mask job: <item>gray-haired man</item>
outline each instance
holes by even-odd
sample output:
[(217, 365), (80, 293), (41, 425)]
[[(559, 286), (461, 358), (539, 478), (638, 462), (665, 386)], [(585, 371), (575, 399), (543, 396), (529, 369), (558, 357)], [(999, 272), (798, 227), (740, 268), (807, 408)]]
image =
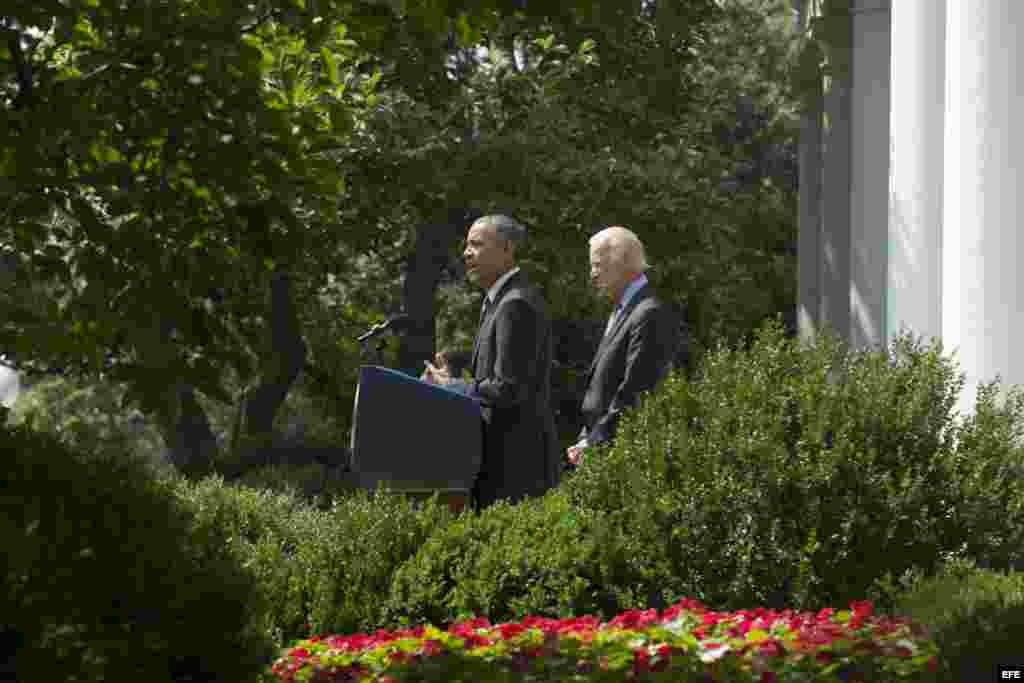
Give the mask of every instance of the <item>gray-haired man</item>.
[[(558, 483), (561, 468), (550, 397), (552, 338), (544, 300), (539, 291), (531, 286), (516, 264), (516, 249), (525, 237), (525, 228), (507, 216), (497, 214), (482, 217), (473, 223), (469, 230), (463, 255), (469, 279), (485, 291), (471, 365), (474, 381), (463, 390), (480, 400), (484, 429), (483, 465), (473, 494), (479, 506), (485, 506), (499, 499), (519, 500), (528, 495), (539, 496)], [(449, 384), (454, 381), (444, 372), (429, 365), (423, 379), (440, 384)]]
[(583, 423), (578, 442), (567, 450), (566, 457), (572, 465), (578, 464), (587, 447), (613, 439), (619, 420), (624, 411), (637, 405), (640, 395), (653, 389), (667, 374), (680, 344), (679, 320), (671, 308), (657, 298), (645, 275), (648, 266), (643, 245), (633, 232), (621, 226), (611, 226), (599, 232), (590, 241), (591, 280), (594, 287), (615, 305), (602, 340), (586, 377), (587, 387), (581, 408)]

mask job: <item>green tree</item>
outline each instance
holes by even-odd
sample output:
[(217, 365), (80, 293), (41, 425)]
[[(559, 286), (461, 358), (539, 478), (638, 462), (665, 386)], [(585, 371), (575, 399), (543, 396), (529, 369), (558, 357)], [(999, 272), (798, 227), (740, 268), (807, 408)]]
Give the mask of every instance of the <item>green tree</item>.
[[(761, 320), (791, 306), (795, 280), (795, 106), (787, 85), (789, 37), (784, 3), (753, 0), (742, 3), (643, 3), (613, 25), (551, 17), (532, 24), (525, 13), (513, 14), (481, 33), (474, 50), (463, 50), (453, 36), (447, 89), (436, 95), (398, 86), (385, 92), (340, 157), (349, 169), (347, 208), (353, 225), (376, 221), (390, 238), (374, 245), (371, 257), (388, 276), (375, 278), (372, 286), (390, 313), (401, 308), (422, 323), (403, 339), (398, 365), (413, 371), (435, 348), (434, 330), (445, 345), (469, 346), (476, 313), (476, 294), (462, 288), (457, 247), (473, 215), (502, 209), (525, 222), (531, 230), (526, 265), (545, 286), (565, 343), (558, 381), (568, 412), (578, 406), (578, 375), (586, 368), (596, 341), (586, 322), (604, 317), (586, 279), (586, 240), (598, 224), (622, 223), (636, 230), (646, 242), (656, 267), (651, 276), (687, 313), (691, 350), (696, 357), (718, 339), (739, 340)], [(381, 63), (385, 81), (397, 67)]]
[[(0, 242), (15, 247), (23, 288), (37, 297), (5, 297), (0, 345), (28, 367), (52, 363), (95, 375), (113, 355), (109, 379), (129, 384), (129, 399), (157, 418), (177, 464), (202, 469), (218, 450), (199, 396), (239, 405), (242, 441), (266, 442), (274, 416), (307, 358), (297, 304), (342, 265), (341, 244), (355, 255), (380, 237), (376, 223), (352, 230), (340, 218), (346, 168), (334, 156), (377, 103), (382, 61), (396, 65), (394, 77), (411, 90), (443, 82), (443, 61), (416, 58), (444, 52), (449, 21), (470, 37), (518, 3), (483, 3), (470, 12), (458, 3), (263, 1), (251, 3), (82, 0), (63, 3), (19, 0), (4, 6), (0, 70)], [(238, 375), (244, 397), (232, 396), (223, 383), (228, 369)]]

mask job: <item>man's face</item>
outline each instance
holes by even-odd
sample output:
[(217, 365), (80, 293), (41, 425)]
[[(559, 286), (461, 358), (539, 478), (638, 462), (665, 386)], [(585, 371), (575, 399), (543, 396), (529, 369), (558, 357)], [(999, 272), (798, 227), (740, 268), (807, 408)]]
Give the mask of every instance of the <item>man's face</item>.
[(592, 286), (604, 296), (613, 302), (619, 299), (625, 287), (624, 276), (624, 271), (620, 264), (612, 257), (611, 250), (605, 245), (600, 245), (596, 248), (590, 247), (590, 277)]
[(494, 226), (490, 224), (479, 224), (471, 227), (467, 236), (463, 257), (466, 267), (467, 277), (481, 288), (488, 289), (505, 272), (509, 269), (511, 262), (511, 253), (509, 244), (498, 237)]

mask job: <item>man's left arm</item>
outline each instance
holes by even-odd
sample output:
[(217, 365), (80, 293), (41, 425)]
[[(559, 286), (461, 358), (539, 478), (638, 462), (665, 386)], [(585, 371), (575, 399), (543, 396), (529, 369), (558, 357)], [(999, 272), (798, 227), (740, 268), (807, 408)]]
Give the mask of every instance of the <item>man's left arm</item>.
[(625, 372), (606, 413), (600, 417), (589, 432), (587, 441), (592, 445), (611, 439), (617, 430), (618, 422), (624, 410), (636, 406), (640, 393), (652, 390), (667, 373), (677, 350), (679, 329), (675, 315), (669, 306), (660, 305), (643, 311), (642, 318), (630, 327)]

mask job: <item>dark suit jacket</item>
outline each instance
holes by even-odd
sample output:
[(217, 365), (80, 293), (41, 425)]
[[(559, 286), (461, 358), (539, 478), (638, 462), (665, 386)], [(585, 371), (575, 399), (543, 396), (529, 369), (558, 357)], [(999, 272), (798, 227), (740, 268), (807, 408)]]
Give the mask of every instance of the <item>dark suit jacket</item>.
[(636, 406), (640, 394), (653, 389), (669, 370), (680, 344), (680, 320), (672, 308), (658, 301), (650, 285), (644, 285), (634, 296), (621, 314), (610, 332), (602, 340), (586, 378), (587, 386), (581, 410), (583, 422), (580, 438), (586, 437), (592, 445), (613, 438), (623, 410)]
[(485, 506), (500, 498), (516, 501), (527, 495), (539, 496), (558, 483), (561, 468), (550, 396), (552, 340), (545, 302), (537, 290), (529, 286), (523, 273), (519, 271), (502, 286), (482, 323), (477, 335), (471, 367), (474, 380), (469, 393), (480, 400), (484, 431), (483, 463), (474, 492), (478, 505)]

